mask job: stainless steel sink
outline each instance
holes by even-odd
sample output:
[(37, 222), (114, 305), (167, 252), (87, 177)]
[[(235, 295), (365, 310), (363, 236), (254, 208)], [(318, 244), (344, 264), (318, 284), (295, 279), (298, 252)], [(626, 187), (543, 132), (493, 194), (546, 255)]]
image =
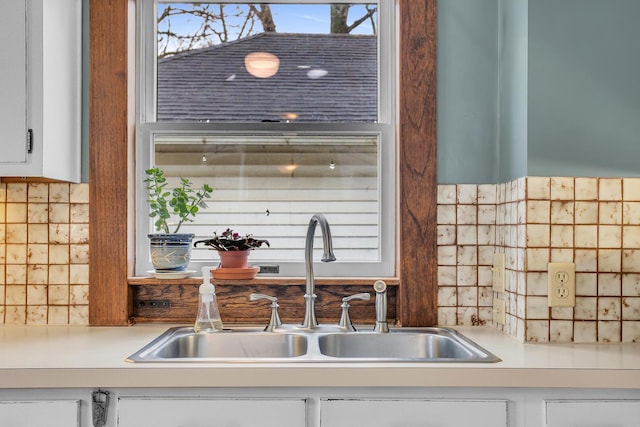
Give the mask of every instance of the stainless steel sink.
[(196, 334), (191, 327), (179, 327), (170, 329), (128, 358), (129, 362), (245, 362), (249, 363), (270, 362), (497, 362), (501, 360), (451, 328), (403, 328), (393, 329), (388, 333), (366, 332), (313, 332), (295, 329), (270, 332), (242, 329), (212, 333)]
[(494, 362), (500, 360), (493, 355), (451, 329), (439, 328), (417, 330), (405, 330), (399, 329), (386, 333), (327, 334), (319, 337), (319, 350), (323, 355), (336, 358), (344, 359), (369, 361), (373, 360), (451, 362)]
[(215, 333), (196, 334), (191, 327), (181, 327), (170, 329), (126, 360), (133, 362), (204, 361), (248, 361), (272, 359), (280, 360), (298, 357), (307, 353), (307, 337), (301, 334), (269, 333), (258, 331), (226, 331)]

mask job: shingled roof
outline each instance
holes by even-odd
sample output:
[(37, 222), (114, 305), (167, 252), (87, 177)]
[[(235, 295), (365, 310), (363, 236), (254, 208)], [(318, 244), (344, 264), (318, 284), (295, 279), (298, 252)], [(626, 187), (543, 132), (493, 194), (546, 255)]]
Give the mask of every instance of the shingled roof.
[[(297, 114), (297, 121), (332, 122), (374, 122), (377, 118), (377, 75), (376, 36), (337, 34), (304, 34), (263, 33), (247, 38), (198, 50), (194, 50), (158, 60), (158, 121), (282, 121), (287, 113)], [(263, 79), (252, 76), (245, 70), (244, 57), (251, 52), (270, 52), (278, 56), (280, 63), (278, 73), (270, 78)]]

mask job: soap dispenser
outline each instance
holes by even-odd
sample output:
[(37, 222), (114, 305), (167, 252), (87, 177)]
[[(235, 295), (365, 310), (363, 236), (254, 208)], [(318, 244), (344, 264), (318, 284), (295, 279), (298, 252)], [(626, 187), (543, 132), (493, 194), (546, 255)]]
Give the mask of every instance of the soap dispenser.
[(222, 331), (223, 327), (217, 304), (214, 285), (210, 281), (210, 267), (203, 267), (202, 270), (203, 283), (199, 286), (199, 299), (197, 316), (194, 327), (195, 333), (216, 332)]

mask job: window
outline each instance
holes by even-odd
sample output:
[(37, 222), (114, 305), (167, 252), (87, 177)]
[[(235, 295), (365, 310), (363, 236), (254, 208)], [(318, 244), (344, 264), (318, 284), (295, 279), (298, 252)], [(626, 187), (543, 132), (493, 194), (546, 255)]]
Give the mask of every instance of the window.
[[(392, 1), (343, 4), (274, 2), (269, 4), (156, 2), (140, 2), (140, 98), (137, 146), (137, 275), (151, 269), (146, 234), (152, 231), (143, 182), (145, 169), (153, 165), (163, 168), (172, 181), (182, 176), (214, 188), (207, 210), (180, 230), (204, 238), (229, 227), (270, 241), (271, 247), (253, 252), (251, 263), (277, 265), (282, 276), (304, 275), (304, 239), (308, 222), (313, 213), (325, 213), (331, 225), (337, 262), (316, 266), (317, 274), (341, 276), (385, 276), (394, 275), (395, 239), (395, 210), (394, 73)], [(192, 268), (216, 263), (217, 255), (206, 249), (194, 249)], [(317, 29), (309, 23), (324, 20), (325, 26)], [(334, 33), (327, 31), (333, 14)]]

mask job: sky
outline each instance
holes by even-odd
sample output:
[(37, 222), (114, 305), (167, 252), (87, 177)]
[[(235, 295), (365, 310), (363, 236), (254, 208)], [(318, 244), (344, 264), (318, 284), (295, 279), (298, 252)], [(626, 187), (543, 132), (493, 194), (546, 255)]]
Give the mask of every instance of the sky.
[[(278, 32), (285, 33), (328, 33), (330, 22), (330, 6), (327, 4), (271, 4), (272, 15)], [(199, 26), (200, 21), (196, 18), (184, 16), (173, 16), (171, 22), (172, 31), (188, 33), (191, 28)], [(365, 14), (365, 10), (364, 5), (354, 5), (351, 9), (349, 15), (349, 23)], [(370, 23), (365, 22), (358, 27), (352, 34), (372, 34)], [(173, 2), (158, 2), (158, 12), (164, 9), (167, 4), (177, 4)], [(261, 27), (255, 32), (262, 32)], [(159, 24), (159, 28), (162, 29), (162, 24)], [(233, 6), (229, 5), (226, 7), (230, 8)]]
[[(304, 5), (285, 5), (281, 4), (271, 6), (273, 16), (279, 31), (284, 32), (328, 33), (330, 24), (329, 5), (325, 4), (319, 5), (312, 5), (308, 4)], [(358, 5), (351, 8), (349, 17), (351, 20), (364, 14), (364, 6)], [(353, 33), (360, 34), (371, 34), (371, 26), (363, 24)]]

